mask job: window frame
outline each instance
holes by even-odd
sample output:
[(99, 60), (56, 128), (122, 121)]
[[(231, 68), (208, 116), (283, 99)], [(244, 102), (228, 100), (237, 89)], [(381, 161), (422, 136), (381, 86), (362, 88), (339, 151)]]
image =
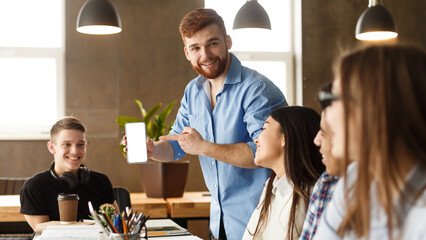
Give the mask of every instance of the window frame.
[(290, 52), (263, 52), (241, 51), (231, 51), (241, 62), (246, 61), (266, 61), (285, 62), (287, 70), (286, 73), (286, 90), (287, 90), (284, 94), (289, 105), (293, 105), (294, 101), (294, 81), (291, 79), (294, 79), (294, 72), (293, 53), (289, 51)]
[[(286, 92), (282, 93), (285, 95), (288, 105), (303, 105), (303, 91), (302, 68), (302, 40), (301, 17), (301, 12), (302, 0), (288, 0), (290, 9), (291, 9), (289, 18), (290, 34), (290, 49), (287, 51), (272, 52), (266, 51), (233, 51), (231, 47), (230, 52), (234, 53), (240, 61), (269, 61), (284, 62), (286, 66)], [(232, 37), (232, 31), (227, 33)], [(232, 30), (237, 31), (239, 30)]]
[[(8, 47), (0, 46), (0, 58), (6, 58), (10, 59), (17, 58), (50, 58), (55, 59), (56, 63), (56, 119), (62, 118), (65, 114), (65, 0), (58, 0), (61, 1), (62, 20), (62, 41), (60, 47)], [(30, 125), (32, 124), (16, 127), (12, 127), (8, 125), (0, 125), (0, 140), (48, 140), (50, 137), (50, 133), (51, 123), (47, 123), (44, 125)], [(10, 115), (10, 113), (5, 113), (6, 115)]]

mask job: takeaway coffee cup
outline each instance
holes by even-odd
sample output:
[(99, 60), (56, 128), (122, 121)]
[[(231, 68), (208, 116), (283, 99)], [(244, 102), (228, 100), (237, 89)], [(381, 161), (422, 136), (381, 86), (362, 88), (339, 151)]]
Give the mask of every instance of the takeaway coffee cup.
[(76, 222), (77, 218), (78, 203), (79, 197), (77, 194), (69, 194), (59, 193), (58, 198), (57, 196), (59, 211), (60, 219), (61, 223), (65, 224), (70, 223)]

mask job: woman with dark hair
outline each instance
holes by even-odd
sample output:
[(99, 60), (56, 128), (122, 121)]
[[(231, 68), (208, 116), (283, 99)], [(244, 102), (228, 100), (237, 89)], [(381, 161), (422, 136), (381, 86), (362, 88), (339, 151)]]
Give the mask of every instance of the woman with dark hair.
[(313, 141), (319, 129), (320, 117), (314, 110), (304, 107), (294, 106), (290, 107), (282, 107), (274, 110), (264, 124), (263, 132), (255, 141), (257, 148), (254, 162), (259, 166), (272, 169), (270, 177), (266, 182), (259, 204), (253, 213), (242, 239), (297, 239), (300, 234), (309, 201), (311, 190), (318, 178), (324, 170), (324, 166), (321, 161), (321, 155)]
[(354, 161), (348, 168), (344, 181), (339, 181), (330, 204), (321, 219), (315, 239), (426, 239), (426, 102), (426, 52), (415, 47), (400, 45), (376, 45), (355, 50), (340, 57), (335, 65), (335, 78), (329, 98), (333, 101), (327, 112), (326, 119), (330, 127), (332, 146), (331, 152), (334, 157), (342, 159), (347, 163)]

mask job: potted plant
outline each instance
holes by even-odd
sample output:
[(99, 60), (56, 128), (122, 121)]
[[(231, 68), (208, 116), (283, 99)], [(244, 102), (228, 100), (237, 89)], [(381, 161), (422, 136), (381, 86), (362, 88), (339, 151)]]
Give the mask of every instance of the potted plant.
[[(163, 162), (155, 161), (151, 159), (147, 162), (141, 164), (143, 185), (145, 192), (148, 197), (159, 197), (163, 198), (172, 197), (181, 197), (183, 194), (186, 182), (189, 164), (189, 161)], [(119, 116), (116, 120), (117, 123), (124, 131), (126, 123), (135, 122), (145, 122), (147, 136), (155, 141), (159, 140), (159, 137), (163, 135), (167, 135), (175, 121), (173, 121), (167, 125), (166, 120), (175, 104), (175, 100), (169, 104), (158, 114), (156, 114), (163, 104), (159, 103), (148, 111), (145, 110), (141, 101), (136, 99), (135, 101), (139, 108), (141, 113), (141, 118), (126, 116)], [(123, 150), (124, 146), (120, 144), (121, 153), (126, 157), (126, 153)]]

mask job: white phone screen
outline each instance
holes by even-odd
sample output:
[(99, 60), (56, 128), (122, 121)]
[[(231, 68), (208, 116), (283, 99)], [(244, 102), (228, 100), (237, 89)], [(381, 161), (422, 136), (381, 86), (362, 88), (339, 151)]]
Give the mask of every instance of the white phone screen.
[(125, 129), (127, 140), (127, 163), (139, 163), (146, 162), (147, 160), (146, 134), (145, 122), (136, 122), (134, 123), (125, 123)]

